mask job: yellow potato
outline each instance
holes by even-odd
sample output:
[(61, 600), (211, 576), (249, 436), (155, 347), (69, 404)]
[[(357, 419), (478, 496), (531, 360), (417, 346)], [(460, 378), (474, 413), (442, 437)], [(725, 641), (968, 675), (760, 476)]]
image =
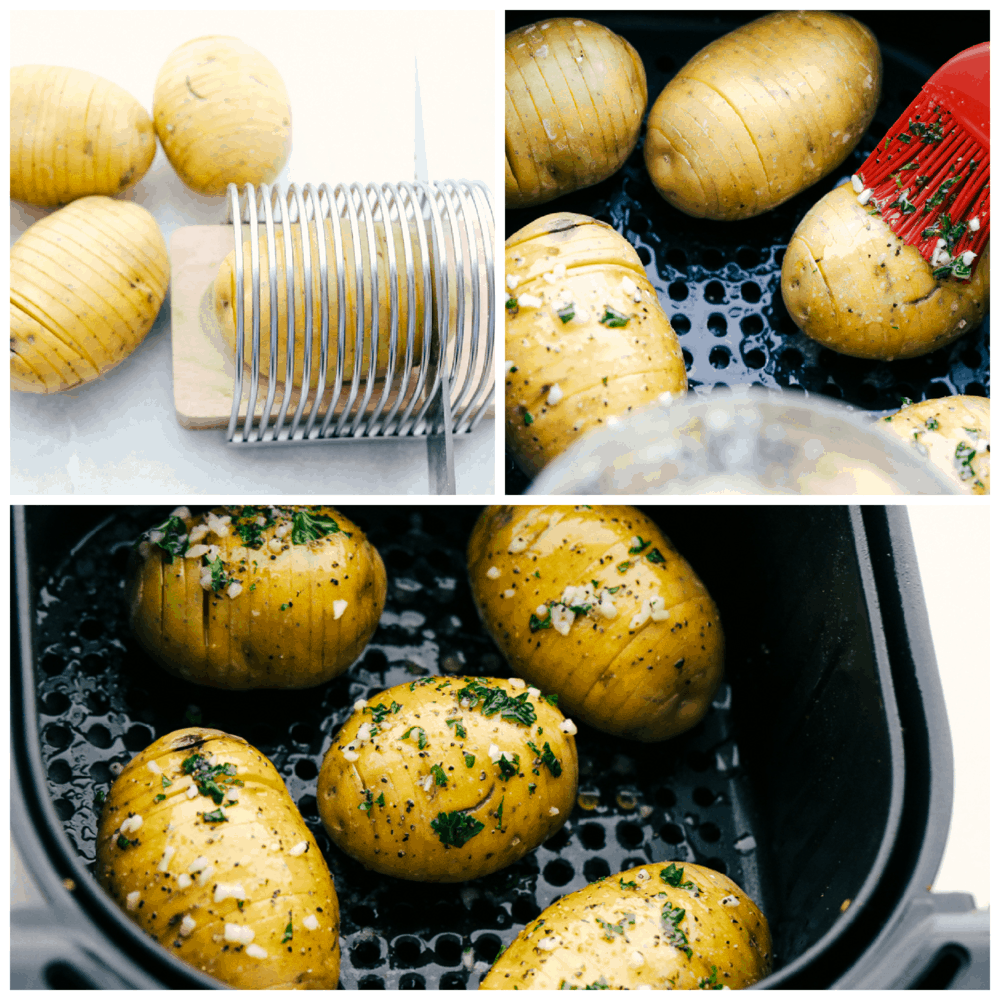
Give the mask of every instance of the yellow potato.
[[(384, 227), (376, 222), (374, 232), (378, 286), (378, 347), (375, 370), (381, 375), (388, 374), (390, 345), (394, 337), (398, 346), (394, 372), (402, 372), (405, 362), (410, 310), (402, 230), (397, 226), (392, 229), (397, 275), (398, 317), (396, 328), (392, 329), (388, 250)], [(356, 286), (357, 267), (361, 266), (363, 285), (362, 309), (364, 334), (360, 376), (366, 379), (371, 356), (372, 326), (371, 267), (367, 246), (367, 226), (359, 219), (360, 265), (356, 258), (350, 222), (341, 219), (341, 233), (344, 247), (346, 331), (343, 379), (351, 381), (356, 358), (356, 329), (358, 310)], [(293, 298), (296, 308), (293, 386), (303, 386), (305, 340), (304, 287), (301, 226), (292, 226)], [(328, 220), (324, 223), (329, 317), (329, 346), (325, 386), (334, 386), (338, 355), (337, 330), (339, 305), (337, 259), (332, 223)], [(236, 312), (235, 249), (221, 264), (214, 286), (215, 310), (232, 357), (236, 353)], [(284, 384), (287, 362), (287, 288), (283, 231), (278, 227), (275, 232), (278, 315), (277, 371), (279, 384)], [(260, 264), (260, 369), (267, 378), (270, 361), (270, 285), (268, 281), (266, 235), (259, 235)], [(320, 310), (321, 287), (318, 266), (318, 241), (309, 225), (312, 296), (312, 337), (311, 381), (315, 384), (320, 364), (321, 317)], [(252, 289), (249, 239), (243, 245), (244, 365), (249, 370), (252, 357)], [(413, 363), (420, 363), (425, 321), (423, 276), (418, 266), (415, 278), (415, 325), (412, 355)], [(411, 225), (409, 238), (412, 259), (420, 261), (420, 250), (415, 225)], [(428, 254), (432, 249), (431, 237), (427, 236)], [(438, 296), (432, 291), (432, 310)], [(432, 283), (436, 280), (432, 255)], [(437, 328), (435, 309), (433, 327)]]
[(989, 470), (990, 462), (990, 402), (988, 398), (972, 396), (952, 396), (908, 404), (894, 414), (885, 417), (879, 422), (879, 426), (907, 441), (930, 463), (936, 466), (967, 494), (990, 494)]
[(650, 112), (644, 150), (647, 168), (658, 191), (669, 203), (690, 216), (720, 220), (748, 219), (776, 207), (825, 176), (846, 158), (865, 134), (879, 103), (882, 71), (877, 41), (867, 28), (848, 16), (818, 11), (785, 11), (762, 17), (710, 43), (692, 58), (664, 88)]
[(529, 207), (602, 181), (620, 169), (636, 145), (647, 98), (646, 75), (641, 59), (630, 43), (598, 23), (570, 17), (550, 19), (509, 32), (505, 40), (505, 159), (506, 169), (505, 202), (507, 208)]
[(10, 69), (11, 129), (10, 198), (42, 206), (58, 206), (87, 195), (116, 195), (144, 177), (154, 158), (156, 145), (152, 122), (144, 108), (125, 90), (93, 74), (79, 70), (53, 66), (29, 65)]
[(153, 116), (157, 135), (171, 164), (186, 185), (202, 195), (225, 195), (228, 184), (259, 184), (273, 182), (284, 166), (291, 150), (291, 113), (286, 88), (275, 68), (261, 53), (233, 37), (210, 36), (193, 39), (173, 51), (160, 71), (154, 91)]
[(233, 987), (247, 989), (336, 989), (339, 971), (339, 909), (334, 884), (318, 846), (271, 762), (243, 739), (213, 729), (191, 728), (165, 735), (132, 759), (112, 785), (104, 806), (97, 835), (97, 875), (102, 887), (138, 926), (178, 958)]
[(509, 450), (527, 474), (532, 476), (584, 434), (657, 400), (662, 393), (685, 393), (687, 381), (681, 348), (636, 252), (611, 226), (582, 215), (559, 213), (540, 218), (510, 237), (505, 244), (505, 265), (508, 295), (506, 330), (506, 443)]
[(143, 648), (168, 672), (192, 682), (220, 688), (304, 688), (319, 685), (344, 672), (359, 656), (375, 632), (385, 602), (386, 576), (381, 558), (360, 529), (332, 507), (240, 506), (221, 507), (193, 518), (184, 507), (140, 539), (130, 565), (126, 589), (131, 627)]
[(578, 769), (572, 722), (523, 680), (435, 676), (394, 687), (360, 704), (329, 747), (318, 779), (318, 808), (326, 830), (340, 848), (372, 870), (403, 879), (434, 882), (456, 882), (483, 876), (512, 864), (554, 834), (568, 818), (576, 799)]
[(545, 691), (557, 692), (561, 708), (574, 719), (615, 735), (648, 742), (666, 739), (693, 727), (706, 713), (722, 676), (724, 640), (717, 609), (697, 575), (656, 525), (632, 506), (509, 506), (487, 508), (478, 520), (468, 543), (469, 574), (474, 601), (483, 623), (514, 672)]
[(97, 378), (123, 361), (140, 343), (152, 327), (166, 294), (169, 280), (169, 261), (163, 237), (152, 214), (137, 204), (101, 196), (83, 197), (32, 225), (11, 248), (11, 390), (42, 393), (62, 391)]
[(604, 878), (558, 900), (532, 921), (497, 959), (479, 989), (737, 989), (752, 986), (771, 972), (771, 940), (767, 920), (752, 900), (729, 878), (711, 869), (692, 864), (679, 864), (653, 863)]
[(952, 277), (937, 279), (916, 247), (906, 244), (892, 232), (875, 210), (861, 205), (850, 183), (846, 182), (819, 200), (800, 222), (790, 242), (782, 264), (781, 291), (790, 316), (805, 334), (832, 350), (855, 357), (888, 361), (917, 357), (943, 347), (978, 326), (989, 307), (989, 243), (969, 283)]

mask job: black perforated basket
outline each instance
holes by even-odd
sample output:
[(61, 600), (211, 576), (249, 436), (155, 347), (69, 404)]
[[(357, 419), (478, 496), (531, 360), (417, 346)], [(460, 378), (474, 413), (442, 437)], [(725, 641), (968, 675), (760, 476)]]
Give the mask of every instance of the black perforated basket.
[(427, 672), (503, 675), (506, 667), (478, 620), (468, 588), (464, 550), (476, 508), (348, 510), (383, 555), (390, 580), (386, 608), (371, 645), (345, 675), (309, 692), (221, 692), (169, 678), (144, 655), (129, 633), (121, 588), (127, 550), (141, 529), (164, 519), (165, 509), (36, 507), (14, 510), (15, 631), (12, 677), (12, 827), (19, 850), (51, 906), (45, 911), (19, 911), (12, 927), (12, 982), (15, 986), (182, 987), (218, 985), (145, 937), (100, 889), (93, 876), (98, 791), (106, 790), (117, 769), (152, 740), (197, 721), (244, 736), (272, 759), (309, 824), (334, 875), (342, 912), (343, 988), (475, 989), (499, 949), (554, 899), (603, 875), (654, 861), (698, 862), (729, 874), (761, 904), (774, 934), (776, 968), (764, 986), (972, 984), (985, 982), (988, 939), (982, 916), (962, 912), (949, 924), (941, 910), (968, 911), (972, 898), (929, 894), (947, 834), (951, 800), (950, 740), (904, 511), (898, 507), (669, 507), (648, 509), (688, 558), (717, 600), (727, 637), (726, 677), (705, 720), (685, 735), (661, 744), (636, 744), (580, 727), (580, 798), (564, 829), (530, 855), (495, 875), (455, 886), (411, 883), (372, 874), (331, 845), (317, 816), (316, 779), (324, 752), (355, 700)]
[[(850, 12), (874, 31), (882, 49), (884, 72), (882, 100), (868, 132), (850, 157), (827, 177), (769, 213), (739, 223), (692, 219), (666, 203), (651, 184), (643, 159), (643, 137), (623, 169), (602, 183), (534, 208), (506, 211), (504, 235), (509, 236), (538, 217), (558, 210), (582, 213), (609, 223), (635, 247), (682, 346), (690, 388), (700, 392), (723, 391), (734, 385), (747, 384), (828, 395), (865, 410), (884, 413), (897, 409), (904, 398), (919, 400), (957, 394), (989, 395), (989, 319), (953, 344), (921, 358), (892, 362), (867, 361), (836, 354), (800, 333), (786, 311), (779, 288), (783, 253), (796, 226), (813, 204), (856, 170), (890, 129), (935, 69), (961, 50), (989, 38), (989, 13), (962, 11), (947, 15), (932, 11)], [(676, 72), (705, 44), (765, 12), (588, 12), (584, 15), (622, 35), (640, 52), (647, 74), (649, 107)], [(507, 13), (506, 30), (566, 13), (513, 11)], [(523, 493), (529, 481), (508, 456), (506, 480), (507, 494)]]

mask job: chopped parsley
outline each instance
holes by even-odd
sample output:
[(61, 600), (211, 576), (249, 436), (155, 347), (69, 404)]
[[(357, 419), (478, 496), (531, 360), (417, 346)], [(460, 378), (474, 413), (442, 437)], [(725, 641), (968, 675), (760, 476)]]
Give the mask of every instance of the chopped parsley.
[(540, 618), (534, 613), (531, 614), (529, 621), (529, 627), (531, 632), (535, 632), (539, 630), (552, 628), (551, 611), (549, 607), (544, 618)]
[(475, 764), (476, 759), (474, 755), (467, 753), (464, 756), (465, 764), (467, 768), (472, 768)]
[(608, 381), (608, 376), (604, 376), (603, 378), (602, 376), (602, 384), (607, 387)]
[(692, 950), (684, 932), (680, 927), (680, 923), (684, 918), (686, 911), (678, 907), (674, 907), (668, 900), (663, 907), (661, 918), (665, 926), (668, 942), (679, 950), (684, 952), (690, 960), (692, 956)]
[(548, 702), (551, 706), (557, 706), (558, 702), (559, 695), (556, 693), (555, 693), (544, 696), (544, 700)]
[(217, 593), (224, 588), (235, 582), (235, 578), (229, 576), (226, 572), (226, 568), (221, 556), (217, 556), (213, 561), (206, 563), (211, 571), (211, 587), (213, 592)]
[(447, 787), (447, 776), (440, 763), (431, 766), (430, 770), (434, 777), (436, 786)]
[(529, 783), (528, 786), (529, 791), (529, 795), (533, 795), (537, 787), (536, 783)]
[[(269, 508), (255, 506), (244, 506), (232, 515), (232, 524), (246, 547), (253, 549), (260, 549), (263, 544), (263, 531), (275, 523), (274, 519), (269, 516)], [(258, 523), (263, 518), (264, 524)]]
[(502, 816), (503, 812), (504, 800), (505, 796), (502, 796), (501, 801), (498, 807), (497, 812), (497, 823), (496, 830), (502, 830)]
[(559, 777), (562, 772), (561, 762), (556, 758), (548, 742), (544, 743), (544, 749), (540, 750), (533, 742), (529, 741), (526, 743), (535, 755), (549, 770), (554, 777)]
[(451, 718), (446, 720), (446, 725), (455, 727), (455, 734), (460, 739), (465, 739), (467, 735), (467, 732), (462, 723), (462, 718)]
[(961, 441), (956, 447), (954, 458), (959, 467), (959, 478), (965, 480), (973, 477), (974, 473), (971, 463), (977, 453), (976, 449), (967, 442)]
[(629, 555), (635, 555), (639, 554), (652, 543), (648, 540), (644, 540), (639, 536), (635, 536), (638, 543), (637, 545), (629, 548)]
[(485, 828), (484, 824), (465, 813), (459, 812), (441, 813), (430, 824), (442, 844), (449, 846), (461, 847)]
[(534, 419), (529, 411), (525, 411), (523, 419), (526, 426), (533, 425)]
[(682, 881), (684, 872), (683, 868), (679, 868), (672, 863), (660, 871), (660, 877), (663, 882), (672, 887), (688, 890), (693, 890), (696, 895), (698, 894), (698, 888), (692, 881)]
[(188, 536), (183, 520), (177, 516), (172, 516), (149, 531), (143, 537), (148, 539), (149, 534), (154, 531), (162, 533), (162, 537), (157, 542), (153, 543), (167, 553), (166, 563), (172, 563), (174, 557), (183, 555), (187, 548)]
[(575, 312), (575, 308), (573, 303), (571, 303), (556, 311), (556, 313), (562, 322), (564, 324), (573, 319)]
[(717, 981), (717, 968), (714, 964), (711, 968), (711, 976), (700, 978), (697, 984), (697, 989), (708, 990), (723, 990), (723, 984)]
[(596, 922), (602, 927), (604, 940), (613, 941), (615, 933), (624, 936), (625, 932), (625, 924), (627, 923), (633, 928), (635, 924), (635, 915), (631, 913), (625, 913), (620, 921), (614, 924), (610, 923), (595, 915)]
[(105, 791), (101, 790), (96, 790), (94, 797), (94, 803), (99, 806), (103, 806), (106, 796)]
[(421, 750), (425, 748), (428, 744), (426, 733), (421, 727), (416, 726), (412, 726), (402, 735), (401, 739), (408, 739), (411, 733), (415, 731), (417, 732), (418, 749)]
[(661, 564), (666, 562), (664, 557), (657, 548), (653, 548), (646, 556), (649, 562), (655, 564)]
[(636, 889), (637, 885), (636, 881), (632, 880), (626, 882), (621, 876), (619, 880), (620, 888), (625, 889), (627, 888)]
[(516, 297), (509, 297), (506, 301), (505, 307), (514, 315), (516, 315), (518, 310), (518, 305)]
[(486, 718), (499, 713), (503, 719), (516, 722), (528, 726), (535, 722), (536, 716), (534, 708), (530, 703), (527, 692), (512, 698), (503, 688), (490, 688), (480, 678), (457, 692), (456, 697), (459, 702), (468, 699), (470, 709), (482, 701), (482, 713)]
[[(116, 843), (119, 848), (123, 850), (127, 849), (129, 845), (133, 843), (123, 834), (119, 834), (117, 838)], [(137, 845), (138, 841), (133, 842)]]
[(209, 813), (203, 813), (202, 816), (205, 821), (212, 823), (219, 823), (228, 821), (228, 817), (223, 812), (221, 808), (219, 808)]
[(289, 911), (289, 921), (285, 928), (281, 943), (284, 944), (291, 940), (293, 936), (293, 927), (291, 911)]
[(519, 755), (514, 754), (512, 758), (508, 758), (505, 754), (502, 754), (497, 762), (502, 780), (506, 782), (512, 777), (517, 775), (519, 768)]
[(312, 514), (307, 510), (300, 510), (293, 513), (291, 537), (293, 544), (303, 544), (341, 531), (338, 525), (331, 517), (320, 514)]
[(934, 417), (929, 417), (925, 422), (925, 426), (927, 430), (934, 431), (938, 430), (940, 426), (938, 420)]
[(389, 706), (382, 704), (372, 706), (370, 710), (372, 715), (373, 721), (376, 725), (381, 725), (390, 713), (395, 714), (401, 710), (402, 706), (393, 700)]
[(378, 798), (374, 800), (375, 804), (383, 808), (385, 804), (384, 793), (380, 791)]
[(161, 801), (165, 800), (166, 796), (164, 793), (158, 793), (154, 798), (154, 803), (157, 803)]
[(610, 989), (609, 985), (603, 976), (589, 985), (581, 986), (570, 985), (566, 980), (561, 980), (559, 990), (605, 990)]
[(624, 561), (616, 566), (616, 568), (620, 574), (624, 574), (628, 570), (631, 565), (631, 561)]
[(624, 327), (628, 324), (630, 317), (605, 304), (605, 314), (600, 318), (599, 322), (611, 328), (619, 328)]
[(172, 780), (168, 779), (165, 775), (161, 775), (161, 784), (163, 788), (167, 788), (173, 784)]
[(211, 797), (216, 805), (221, 805), (226, 792), (225, 785), (243, 783), (226, 780), (234, 777), (237, 773), (235, 765), (231, 763), (225, 763), (212, 766), (206, 758), (196, 752), (182, 762), (182, 772), (192, 776), (200, 794)]
[(365, 789), (363, 801), (359, 804), (358, 809), (370, 814), (373, 804), (373, 797), (370, 789)]

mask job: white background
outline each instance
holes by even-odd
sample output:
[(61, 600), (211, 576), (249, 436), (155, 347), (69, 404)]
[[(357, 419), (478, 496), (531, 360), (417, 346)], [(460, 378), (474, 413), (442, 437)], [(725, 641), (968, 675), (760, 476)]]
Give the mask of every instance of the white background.
[[(94, 71), (129, 91), (150, 113), (156, 76), (171, 50), (192, 38), (212, 34), (234, 35), (263, 53), (277, 68), (287, 86), (293, 115), (293, 153), (278, 182), (396, 181), (414, 178), (415, 60), (419, 68), (428, 179), (481, 179), (492, 188), (496, 169), (495, 68), (498, 49), (494, 11), (417, 12), (113, 12), (43, 11), (11, 14), (11, 51), (16, 64), (47, 63)], [(350, 442), (306, 447), (254, 449), (250, 454), (225, 447), (222, 431), (188, 431), (177, 425), (173, 408), (168, 298), (150, 335), (128, 360), (94, 383), (55, 396), (11, 393), (11, 493), (16, 494), (306, 494), (427, 493), (426, 445), (415, 442)], [(225, 222), (224, 198), (202, 198), (184, 187), (159, 149), (149, 174), (125, 195), (153, 212), (169, 245), (170, 232), (182, 225)], [(458, 493), (492, 493), (495, 474), (494, 423), (487, 419), (470, 435), (455, 441)], [(11, 241), (47, 211), (11, 203)]]

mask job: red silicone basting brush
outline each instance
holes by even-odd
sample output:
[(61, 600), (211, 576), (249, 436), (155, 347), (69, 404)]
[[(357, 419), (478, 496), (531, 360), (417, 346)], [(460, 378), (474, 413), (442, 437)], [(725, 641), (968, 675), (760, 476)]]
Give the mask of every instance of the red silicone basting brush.
[(961, 52), (936, 72), (852, 179), (861, 204), (874, 204), (891, 230), (907, 243), (915, 246), (934, 269), (934, 276), (969, 279), (989, 238), (990, 205), (989, 188), (989, 45), (988, 41)]

